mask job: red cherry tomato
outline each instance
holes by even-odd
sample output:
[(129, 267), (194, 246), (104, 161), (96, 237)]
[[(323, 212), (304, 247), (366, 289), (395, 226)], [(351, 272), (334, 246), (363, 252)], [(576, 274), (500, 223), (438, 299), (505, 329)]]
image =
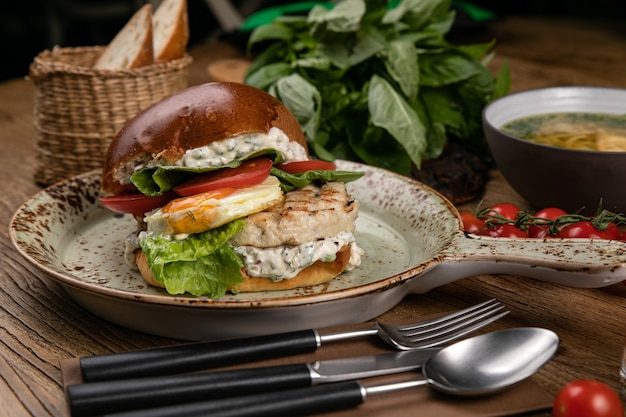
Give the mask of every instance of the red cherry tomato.
[(595, 228), (591, 222), (587, 221), (582, 221), (574, 223), (564, 226), (557, 235), (557, 237), (562, 238), (579, 238), (602, 239), (611, 239), (611, 234), (606, 232), (601, 231)]
[(477, 217), (471, 213), (467, 212), (460, 212), (463, 224), (463, 230), (468, 233), (479, 234), (486, 229), (485, 222)]
[(173, 188), (174, 192), (182, 196), (188, 196), (222, 188), (236, 188), (249, 187), (263, 182), (269, 175), (273, 162), (267, 158), (256, 158), (245, 161), (239, 166), (235, 168), (225, 168), (215, 171), (200, 174), (187, 181), (180, 184)]
[(609, 240), (610, 239), (615, 240), (619, 240), (621, 235), (621, 232), (619, 228), (616, 224), (612, 222), (608, 224), (607, 228), (603, 231)]
[[(549, 207), (550, 208), (545, 208), (536, 212), (533, 216), (534, 217), (545, 219), (554, 220), (561, 216), (569, 214), (564, 210), (559, 208)], [(545, 225), (530, 225), (528, 231), (529, 237), (536, 238), (540, 238), (553, 237), (549, 232), (549, 226)]]
[(507, 219), (514, 220), (516, 219), (517, 213), (521, 211), (520, 208), (513, 204), (509, 203), (501, 203), (490, 206), (486, 214), (493, 215), (499, 215)]
[(607, 385), (598, 381), (584, 379), (571, 382), (564, 387), (556, 396), (553, 405), (553, 417), (624, 417), (624, 409), (621, 401), (618, 395)]
[(493, 227), (489, 227), (482, 232), (481, 235), (486, 236), (497, 237), (520, 238), (528, 238), (528, 233), (524, 230), (522, 230), (516, 227), (511, 224), (500, 224)]
[(309, 160), (305, 161), (297, 161), (280, 164), (275, 167), (287, 173), (292, 174), (303, 173), (307, 171), (318, 170), (336, 170), (336, 166), (333, 163), (321, 160)]
[(139, 215), (146, 213), (152, 210), (163, 206), (176, 197), (174, 193), (169, 192), (161, 195), (162, 196), (150, 197), (139, 193), (137, 194), (127, 194), (115, 196), (104, 197), (100, 198), (100, 202), (106, 207), (115, 212)]

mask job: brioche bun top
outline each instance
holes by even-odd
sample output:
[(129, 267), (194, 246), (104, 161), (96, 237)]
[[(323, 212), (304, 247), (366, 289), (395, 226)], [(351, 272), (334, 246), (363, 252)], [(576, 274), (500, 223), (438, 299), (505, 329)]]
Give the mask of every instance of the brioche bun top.
[(298, 142), (306, 151), (307, 145), (301, 126), (293, 115), (279, 100), (262, 90), (251, 86), (239, 83), (222, 83), (214, 82), (188, 88), (157, 102), (139, 113), (124, 126), (113, 139), (105, 155), (101, 188), (104, 194), (113, 195), (134, 191), (132, 184), (122, 184), (116, 172), (120, 167), (140, 163), (157, 158), (165, 163), (173, 163), (181, 159), (187, 150), (194, 149), (246, 133), (268, 133), (273, 126), (281, 130), (289, 137), (291, 142)]

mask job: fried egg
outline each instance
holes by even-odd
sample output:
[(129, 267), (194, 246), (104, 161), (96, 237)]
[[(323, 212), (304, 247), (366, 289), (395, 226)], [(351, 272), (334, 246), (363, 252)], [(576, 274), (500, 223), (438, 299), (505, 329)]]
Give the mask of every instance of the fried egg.
[(147, 214), (144, 220), (147, 225), (148, 232), (171, 235), (199, 233), (218, 227), (236, 219), (245, 217), (251, 214), (263, 211), (283, 200), (283, 193), (280, 187), (280, 182), (275, 176), (269, 176), (266, 180), (254, 186), (242, 188), (225, 188), (174, 199), (166, 205)]

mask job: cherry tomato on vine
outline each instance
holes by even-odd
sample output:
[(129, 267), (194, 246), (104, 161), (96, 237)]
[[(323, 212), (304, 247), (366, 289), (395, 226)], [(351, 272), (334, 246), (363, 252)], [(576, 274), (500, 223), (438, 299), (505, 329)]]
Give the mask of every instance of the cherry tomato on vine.
[[(569, 214), (565, 210), (558, 208), (552, 207), (548, 207), (543, 209), (536, 212), (533, 216), (534, 217), (551, 220), (554, 220), (561, 216)], [(549, 232), (549, 225), (530, 225), (528, 229), (529, 237), (536, 238), (540, 238), (553, 237)]]
[(598, 381), (583, 379), (568, 383), (556, 396), (553, 405), (553, 417), (624, 417), (624, 410), (623, 405), (618, 395), (607, 385)]
[(557, 235), (557, 237), (562, 238), (580, 238), (603, 239), (611, 239), (611, 234), (605, 231), (601, 231), (594, 227), (592, 223), (588, 221), (582, 221), (574, 223), (564, 226)]
[(510, 203), (501, 203), (490, 206), (486, 214), (494, 215), (494, 213), (499, 215), (507, 219), (514, 220), (516, 219), (517, 213), (521, 211), (521, 209), (515, 205)]
[(460, 212), (463, 224), (463, 230), (468, 233), (479, 234), (487, 228), (484, 221), (473, 214), (468, 212)]
[(604, 232), (608, 239), (617, 240), (621, 239), (620, 238), (621, 234), (619, 227), (614, 223), (609, 223), (607, 227), (603, 232)]
[(524, 230), (520, 229), (516, 227), (511, 224), (500, 224), (493, 227), (489, 227), (482, 232), (481, 235), (486, 236), (497, 237), (520, 238), (528, 238), (528, 233)]

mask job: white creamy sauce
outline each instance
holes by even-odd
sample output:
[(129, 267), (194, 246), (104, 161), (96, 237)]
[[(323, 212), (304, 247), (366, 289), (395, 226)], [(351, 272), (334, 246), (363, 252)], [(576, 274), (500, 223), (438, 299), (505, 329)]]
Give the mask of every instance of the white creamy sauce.
[(135, 251), (140, 249), (139, 238), (139, 232), (134, 232), (129, 234), (125, 240), (125, 244), (124, 259), (127, 265), (132, 268), (136, 268), (137, 264), (136, 265)]
[(198, 148), (187, 150), (181, 159), (173, 163), (168, 163), (158, 155), (146, 155), (138, 159), (129, 161), (115, 170), (114, 176), (122, 184), (129, 184), (132, 173), (147, 168), (155, 168), (166, 165), (180, 166), (194, 168), (219, 167), (231, 162), (235, 158), (241, 157), (253, 152), (270, 148), (278, 150), (283, 156), (284, 162), (308, 160), (307, 150), (297, 142), (291, 142), (286, 134), (280, 128), (272, 127), (267, 134), (261, 133), (248, 133), (236, 136), (229, 139), (217, 142)]
[(293, 278), (302, 270), (319, 260), (326, 262), (334, 261), (338, 252), (346, 245), (352, 244), (349, 264), (346, 269), (350, 270), (360, 265), (363, 250), (356, 245), (354, 234), (347, 232), (342, 232), (337, 236), (295, 246), (282, 245), (274, 248), (260, 248), (248, 246), (235, 246), (234, 250), (242, 257), (248, 275), (256, 277), (265, 277), (277, 281)]
[[(172, 165), (194, 168), (200, 168), (217, 166), (221, 166), (229, 163), (235, 159), (262, 149), (273, 148), (278, 150), (283, 156), (286, 161), (306, 160), (308, 157), (305, 148), (297, 142), (292, 142), (282, 130), (273, 126), (267, 134), (255, 132), (247, 133), (224, 140), (212, 143), (203, 147), (187, 150), (181, 159)], [(138, 168), (152, 168), (161, 165), (158, 160), (153, 160)]]

